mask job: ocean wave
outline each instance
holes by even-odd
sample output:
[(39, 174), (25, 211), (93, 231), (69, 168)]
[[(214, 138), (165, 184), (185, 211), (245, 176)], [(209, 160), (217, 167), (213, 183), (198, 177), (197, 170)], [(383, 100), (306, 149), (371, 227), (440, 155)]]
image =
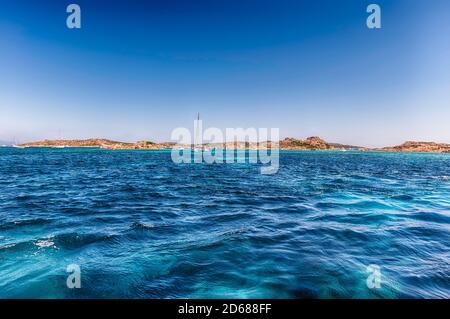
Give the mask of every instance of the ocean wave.
[(40, 239), (34, 242), (34, 243), (39, 249), (44, 248), (56, 248), (54, 241), (53, 242), (54, 236), (49, 236), (49, 237), (42, 239)]
[(92, 244), (96, 244), (103, 243), (112, 242), (117, 239), (118, 235), (114, 235), (98, 233), (62, 233), (54, 236), (53, 240), (56, 246), (57, 247), (66, 250), (73, 250), (85, 247)]
[(450, 176), (443, 175), (445, 176), (432, 176), (433, 179), (443, 180), (448, 181), (446, 180), (450, 180)]
[(23, 219), (6, 222), (0, 224), (0, 229), (6, 230), (11, 229), (17, 229), (18, 227), (33, 226), (48, 224), (52, 222), (53, 221), (51, 219), (37, 218), (34, 219)]
[(214, 214), (213, 214), (200, 217), (202, 221), (204, 221), (216, 223), (222, 223), (234, 221), (250, 219), (254, 217), (254, 215), (250, 213), (242, 212), (236, 212), (232, 213)]
[[(29, 149), (19, 156), (2, 153), (0, 238), (0, 278), (15, 284), (1, 292), (4, 297), (19, 296), (30, 297), (30, 283), (40, 297), (50, 296), (56, 270), (65, 276), (66, 262), (83, 262), (83, 276), (97, 279), (80, 290), (68, 292), (64, 297), (122, 297), (189, 298), (197, 296), (263, 297), (303, 298), (307, 297), (418, 298), (445, 298), (450, 295), (448, 254), (450, 239), (450, 157), (376, 153), (342, 156), (332, 152), (289, 152), (281, 154), (279, 173), (263, 177), (258, 170), (226, 165), (173, 165), (169, 153), (135, 152), (106, 152), (99, 150), (78, 150), (62, 151)], [(385, 285), (375, 291), (366, 288), (366, 266), (370, 264), (379, 264)], [(60, 268), (42, 272), (44, 266)], [(37, 281), (29, 274), (38, 274)]]
[(136, 222), (134, 222), (131, 226), (132, 229), (151, 229), (155, 227), (156, 227), (156, 225), (152, 223)]
[(10, 243), (8, 244), (0, 245), (0, 251), (5, 250), (12, 248), (13, 248), (18, 244), (14, 243)]
[(321, 201), (316, 203), (315, 207), (319, 209), (353, 209), (357, 210), (361, 209), (368, 210), (391, 210), (396, 208), (391, 202), (391, 204), (384, 201), (376, 200), (361, 200), (359, 201), (340, 202), (330, 201)]

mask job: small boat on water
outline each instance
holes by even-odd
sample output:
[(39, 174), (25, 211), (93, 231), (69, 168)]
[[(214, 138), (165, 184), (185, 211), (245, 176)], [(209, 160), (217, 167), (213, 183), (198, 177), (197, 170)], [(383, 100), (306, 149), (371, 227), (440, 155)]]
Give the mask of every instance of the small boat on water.
[(16, 138), (14, 136), (14, 144), (11, 146), (14, 148), (24, 149), (25, 148), (24, 146), (20, 146), (18, 143)]
[(201, 131), (200, 116), (198, 112), (197, 116), (197, 120), (195, 122), (196, 125), (195, 130), (194, 144), (193, 151), (196, 152), (203, 152), (204, 150), (204, 146), (201, 139)]

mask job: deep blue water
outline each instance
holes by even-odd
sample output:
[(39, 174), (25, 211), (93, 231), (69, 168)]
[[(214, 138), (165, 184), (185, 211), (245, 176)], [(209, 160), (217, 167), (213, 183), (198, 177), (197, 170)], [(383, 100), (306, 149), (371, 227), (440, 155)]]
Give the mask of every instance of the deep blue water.
[[(0, 148), (0, 297), (79, 298), (195, 298), (246, 297), (299, 298), (407, 298), (450, 298), (450, 154), (416, 154), (357, 152), (281, 152), (279, 174), (262, 176), (256, 164), (172, 164), (169, 151), (112, 151), (93, 149), (24, 149)], [(81, 289), (66, 288), (67, 265), (76, 263), (81, 267)], [(366, 267), (371, 264), (379, 265), (381, 273), (380, 289), (368, 289)]]

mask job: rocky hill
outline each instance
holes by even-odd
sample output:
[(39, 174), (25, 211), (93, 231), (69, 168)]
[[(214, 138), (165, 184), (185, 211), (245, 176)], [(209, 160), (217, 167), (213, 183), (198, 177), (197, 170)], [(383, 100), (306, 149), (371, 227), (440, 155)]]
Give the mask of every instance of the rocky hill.
[(337, 143), (331, 143), (327, 142), (319, 137), (313, 136), (303, 140), (291, 138), (286, 138), (280, 142), (280, 148), (288, 150), (365, 150), (365, 148), (357, 146), (341, 144)]
[(280, 142), (280, 148), (287, 150), (328, 150), (341, 149), (340, 144), (332, 144), (325, 141), (318, 136), (308, 137), (308, 138), (304, 140), (292, 138), (286, 138)]
[(450, 144), (439, 143), (431, 142), (422, 142), (408, 141), (398, 146), (388, 147), (382, 148), (377, 150), (387, 151), (404, 152), (429, 152), (446, 153), (450, 153)]
[(168, 147), (166, 144), (158, 144), (148, 141), (140, 141), (136, 143), (130, 143), (114, 141), (106, 139), (101, 139), (91, 138), (93, 139), (79, 140), (45, 140), (41, 141), (22, 144), (19, 146), (26, 147), (52, 147), (56, 148), (71, 147), (97, 147), (107, 149), (160, 149)]

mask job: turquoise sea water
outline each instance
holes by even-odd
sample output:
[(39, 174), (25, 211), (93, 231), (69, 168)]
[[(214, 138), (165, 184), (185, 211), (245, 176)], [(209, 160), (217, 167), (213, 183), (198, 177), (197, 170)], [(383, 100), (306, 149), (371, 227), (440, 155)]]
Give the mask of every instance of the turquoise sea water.
[[(63, 298), (304, 298), (450, 298), (450, 154), (406, 154), (400, 153), (295, 151), (280, 152), (280, 171), (274, 175), (261, 175), (257, 164), (173, 164), (168, 151), (111, 151), (95, 149), (24, 149), (0, 148), (0, 297)], [(69, 289), (66, 285), (68, 264), (78, 264), (81, 268), (81, 289)], [(369, 289), (367, 265), (379, 265), (381, 274), (380, 288)]]

